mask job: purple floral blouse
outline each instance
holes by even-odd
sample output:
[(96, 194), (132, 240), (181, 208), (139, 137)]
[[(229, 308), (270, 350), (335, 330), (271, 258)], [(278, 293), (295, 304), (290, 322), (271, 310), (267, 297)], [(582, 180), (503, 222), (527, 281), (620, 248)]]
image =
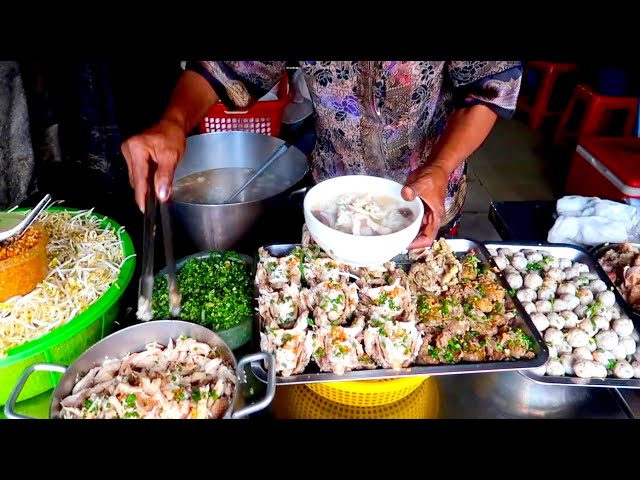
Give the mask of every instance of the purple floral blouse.
[[(365, 174), (391, 178), (404, 183), (409, 173), (428, 161), (430, 151), (443, 132), (449, 118), (454, 109), (482, 103), (502, 117), (510, 118), (514, 113), (521, 82), (522, 64), (517, 61), (306, 61), (301, 63), (314, 106), (317, 141), (312, 157), (312, 172), (316, 181), (347, 174)], [(186, 68), (199, 73), (208, 80), (223, 103), (230, 109), (246, 109), (269, 91), (280, 79), (287, 62), (249, 61), (187, 62)], [(451, 221), (461, 209), (466, 192), (466, 162), (451, 175), (445, 202), (446, 222)]]

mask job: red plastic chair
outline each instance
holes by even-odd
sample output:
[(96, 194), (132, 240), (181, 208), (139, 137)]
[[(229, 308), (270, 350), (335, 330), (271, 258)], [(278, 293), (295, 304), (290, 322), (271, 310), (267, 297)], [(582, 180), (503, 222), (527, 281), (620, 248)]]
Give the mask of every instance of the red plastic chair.
[[(580, 137), (597, 136), (608, 126), (612, 113), (623, 110), (626, 114), (622, 137), (634, 137), (634, 128), (638, 112), (638, 97), (620, 97), (601, 95), (587, 85), (581, 84), (576, 87), (572, 98), (562, 117), (555, 133), (554, 140), (556, 144), (563, 145), (568, 137)], [(570, 132), (567, 127), (578, 101), (586, 106), (576, 132)]]
[(539, 72), (541, 76), (539, 88), (532, 98), (527, 95), (521, 95), (518, 100), (518, 110), (529, 114), (529, 127), (534, 130), (540, 129), (543, 124), (545, 119), (550, 116), (561, 116), (563, 111), (550, 111), (550, 99), (557, 81), (560, 75), (574, 72), (578, 69), (578, 65), (573, 63), (558, 63), (538, 61), (531, 61), (526, 64), (523, 78), (526, 79), (528, 70), (534, 69)]

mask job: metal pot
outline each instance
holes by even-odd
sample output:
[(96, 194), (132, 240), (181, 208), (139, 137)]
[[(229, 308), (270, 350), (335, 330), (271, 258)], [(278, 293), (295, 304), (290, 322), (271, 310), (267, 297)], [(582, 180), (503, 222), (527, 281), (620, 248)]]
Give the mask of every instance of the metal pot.
[[(297, 147), (291, 147), (265, 172), (278, 175), (280, 190), (271, 197), (253, 201), (243, 201), (246, 191), (241, 194), (236, 203), (221, 205), (212, 205), (177, 201), (173, 200), (170, 205), (172, 215), (179, 226), (200, 251), (208, 251), (213, 249), (228, 250), (238, 243), (250, 230), (264, 210), (267, 203), (270, 199), (283, 193), (298, 183), (306, 174), (308, 167), (307, 157)], [(191, 136), (187, 140), (185, 153), (177, 168), (174, 179), (174, 188), (177, 181), (186, 176), (212, 169), (231, 168), (238, 168), (238, 175), (247, 175), (241, 169), (249, 169), (256, 170), (284, 141), (278, 138), (249, 132), (234, 131), (232, 132), (218, 132)], [(219, 186), (229, 197), (247, 178), (237, 178)]]
[(223, 418), (240, 418), (262, 410), (269, 406), (275, 395), (275, 369), (270, 368), (265, 396), (258, 402), (233, 411), (239, 396), (240, 384), (246, 381), (245, 366), (256, 361), (264, 361), (266, 365), (274, 365), (272, 354), (260, 352), (245, 356), (238, 363), (231, 349), (214, 332), (202, 326), (188, 322), (169, 320), (158, 320), (129, 327), (112, 334), (97, 343), (80, 356), (70, 367), (47, 363), (35, 364), (27, 368), (19, 379), (4, 408), (5, 417), (12, 419), (25, 419), (32, 418), (14, 412), (16, 402), (30, 375), (36, 371), (47, 371), (61, 373), (63, 376), (53, 392), (50, 409), (50, 418), (59, 418), (61, 409), (60, 402), (70, 394), (77, 381), (78, 376), (101, 364), (108, 358), (121, 358), (132, 352), (141, 352), (147, 344), (154, 342), (165, 345), (172, 339), (184, 335), (219, 349), (223, 356), (235, 369), (237, 380), (230, 405)]

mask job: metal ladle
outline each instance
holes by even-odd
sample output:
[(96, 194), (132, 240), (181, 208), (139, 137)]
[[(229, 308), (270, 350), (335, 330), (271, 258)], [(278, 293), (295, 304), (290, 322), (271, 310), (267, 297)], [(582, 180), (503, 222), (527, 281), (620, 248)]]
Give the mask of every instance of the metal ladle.
[(19, 237), (29, 228), (39, 215), (51, 202), (52, 198), (50, 194), (46, 194), (44, 198), (26, 215), (15, 214), (11, 213), (0, 213), (0, 243), (15, 237)]
[(256, 172), (252, 177), (251, 177), (234, 193), (223, 203), (227, 204), (230, 203), (239, 195), (250, 185), (267, 169), (279, 158), (288, 151), (288, 150), (293, 144), (286, 142), (276, 149), (276, 150), (265, 162)]

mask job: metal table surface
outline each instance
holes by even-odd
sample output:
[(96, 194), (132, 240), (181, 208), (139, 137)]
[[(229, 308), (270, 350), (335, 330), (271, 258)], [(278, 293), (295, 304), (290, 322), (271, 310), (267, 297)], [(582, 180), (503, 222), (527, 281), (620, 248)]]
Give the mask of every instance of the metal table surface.
[[(546, 241), (548, 232), (555, 222), (556, 216), (556, 201), (506, 201), (504, 202), (492, 202), (489, 214), (489, 218), (494, 227), (504, 241), (512, 241), (538, 243)], [(589, 390), (606, 390), (626, 412), (630, 418), (640, 418), (640, 391), (632, 389), (599, 389), (590, 388)], [(594, 397), (594, 405), (599, 405), (599, 399), (595, 398), (599, 393), (591, 392)], [(558, 386), (549, 386), (553, 388), (562, 388)], [(570, 387), (574, 388), (584, 388), (582, 387)]]
[[(551, 410), (523, 408), (522, 397), (518, 391), (507, 394), (491, 388), (497, 379), (496, 375), (518, 375), (513, 372), (500, 373), (444, 376), (436, 377), (440, 399), (439, 418), (607, 418), (612, 419), (633, 418), (630, 406), (640, 407), (640, 402), (624, 401), (616, 389), (584, 389), (579, 402), (564, 409)], [(258, 246), (269, 243), (287, 243), (300, 241), (303, 218), (301, 207), (298, 201), (284, 201), (265, 214), (252, 233), (235, 250), (252, 255)], [(112, 217), (125, 226), (132, 237), (137, 253), (140, 251), (142, 217), (132, 204), (124, 206), (121, 198), (115, 199), (112, 208), (107, 200), (103, 209), (97, 211)], [(119, 329), (134, 323), (139, 271), (138, 264), (135, 276), (123, 298), (121, 317), (118, 321)], [(536, 384), (539, 393), (559, 404), (565, 395), (564, 388), (580, 388)], [(26, 402), (22, 411), (31, 411), (33, 415), (41, 416), (37, 412), (48, 404), (47, 394)], [(176, 258), (196, 252), (194, 247), (176, 232)], [(252, 384), (254, 395), (260, 396), (264, 387), (256, 380)], [(158, 247), (157, 270), (164, 267), (162, 248)], [(497, 230), (514, 229), (512, 223), (503, 220), (504, 224), (496, 225)], [(252, 346), (248, 345), (235, 352), (238, 357), (252, 350)], [(266, 411), (255, 416), (270, 417), (271, 413)], [(306, 179), (294, 189), (308, 184), (310, 179)], [(32, 206), (32, 202), (25, 202), (24, 206)]]

